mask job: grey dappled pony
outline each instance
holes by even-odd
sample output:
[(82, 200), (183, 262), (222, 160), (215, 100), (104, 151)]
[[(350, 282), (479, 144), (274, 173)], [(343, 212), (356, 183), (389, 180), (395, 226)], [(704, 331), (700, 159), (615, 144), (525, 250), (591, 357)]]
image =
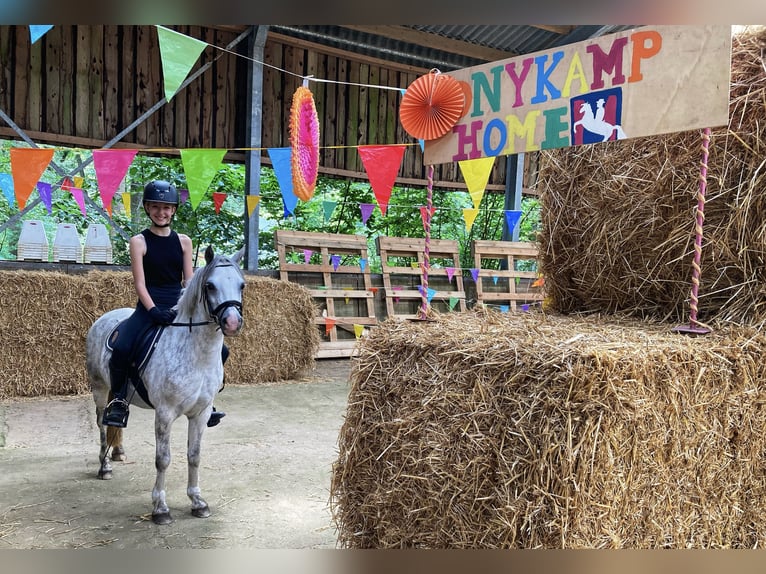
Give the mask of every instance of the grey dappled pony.
[[(192, 515), (205, 518), (211, 514), (199, 488), (199, 469), (202, 437), (212, 410), (213, 400), (223, 383), (222, 347), (225, 336), (238, 336), (243, 323), (242, 298), (245, 281), (239, 266), (244, 250), (231, 257), (215, 255), (209, 246), (205, 253), (206, 265), (197, 269), (179, 299), (177, 306), (178, 313), (173, 325), (165, 328), (150, 359), (145, 366), (142, 375), (149, 399), (155, 410), (156, 479), (152, 493), (152, 520), (159, 525), (172, 522), (165, 492), (165, 475), (171, 459), (170, 440), (172, 423), (182, 415), (188, 418), (188, 438), (187, 451), (188, 471), (187, 494), (191, 501)], [(112, 466), (106, 451), (112, 446), (112, 460), (124, 460), (122, 429), (102, 425), (103, 412), (110, 397), (109, 359), (111, 354), (105, 343), (113, 328), (133, 312), (133, 308), (122, 308), (107, 312), (95, 321), (88, 332), (86, 342), (86, 368), (96, 407), (96, 417), (100, 433), (100, 465), (98, 476), (103, 479), (112, 479)], [(129, 384), (128, 397), (132, 405), (151, 409)]]

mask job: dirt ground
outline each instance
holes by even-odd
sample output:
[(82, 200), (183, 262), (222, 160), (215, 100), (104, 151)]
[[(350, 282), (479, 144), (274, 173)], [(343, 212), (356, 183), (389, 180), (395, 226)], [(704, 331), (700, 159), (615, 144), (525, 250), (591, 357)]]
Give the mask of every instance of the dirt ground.
[(127, 461), (115, 463), (113, 480), (98, 480), (98, 433), (91, 395), (2, 401), (0, 407), (0, 549), (118, 548), (123, 549), (251, 548), (276, 549), (336, 548), (336, 535), (329, 504), (330, 469), (337, 456), (337, 439), (346, 408), (352, 359), (317, 359), (314, 370), (301, 380), (246, 386), (228, 384), (215, 400), (216, 407), (228, 414), (218, 426), (206, 430), (203, 441), (200, 487), (213, 515), (205, 519), (192, 517), (186, 491), (186, 418), (181, 418), (174, 424), (171, 447), (173, 456), (166, 483), (166, 493), (174, 523), (160, 527), (151, 522), (151, 490), (155, 479), (153, 411), (132, 408), (125, 438)]

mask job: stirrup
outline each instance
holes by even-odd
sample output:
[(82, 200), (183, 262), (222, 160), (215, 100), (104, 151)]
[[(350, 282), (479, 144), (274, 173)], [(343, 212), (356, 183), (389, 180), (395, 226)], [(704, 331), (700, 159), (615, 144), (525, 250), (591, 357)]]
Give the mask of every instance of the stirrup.
[(125, 399), (119, 398), (115, 398), (107, 404), (102, 420), (102, 425), (122, 428), (126, 428), (129, 414), (128, 408), (129, 404)]
[(207, 422), (207, 427), (213, 427), (219, 424), (221, 419), (226, 416), (225, 412), (216, 411), (214, 406), (213, 411), (210, 416)]

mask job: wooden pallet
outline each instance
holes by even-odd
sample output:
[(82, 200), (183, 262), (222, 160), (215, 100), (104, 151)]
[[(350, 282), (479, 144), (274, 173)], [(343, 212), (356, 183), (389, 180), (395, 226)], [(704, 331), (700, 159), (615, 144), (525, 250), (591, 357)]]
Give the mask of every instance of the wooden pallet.
[[(318, 314), (314, 321), (319, 328), (322, 339), (316, 358), (347, 357), (354, 353), (357, 339), (354, 326), (359, 325), (368, 328), (377, 324), (374, 307), (374, 297), (368, 264), (361, 268), (361, 258), (368, 262), (367, 240), (365, 236), (278, 230), (274, 232), (278, 254), (281, 280), (289, 281), (301, 277), (299, 283), (307, 287), (318, 306)], [(333, 260), (334, 256), (340, 258), (336, 266)], [(306, 262), (307, 253), (310, 252), (310, 260)]]
[(527, 242), (476, 240), (471, 243), (475, 268), (480, 271), (476, 282), (477, 304), (508, 306), (510, 310), (516, 310), (518, 306), (540, 304), (544, 297), (542, 287), (531, 287), (538, 277), (538, 272), (516, 270), (517, 264), (520, 260), (538, 260), (538, 250), (535, 244)]
[[(425, 255), (425, 238), (403, 238), (378, 236), (375, 241), (381, 261), (387, 313), (389, 317), (413, 318), (417, 317), (422, 306), (423, 293), (417, 288), (423, 284), (423, 278)], [(429, 242), (430, 265), (428, 275), (428, 288), (436, 291), (429, 305), (440, 311), (466, 310), (463, 280), (460, 268), (459, 243), (453, 240), (433, 240)], [(455, 271), (451, 281), (446, 268), (451, 266)], [(454, 307), (450, 307), (450, 299), (458, 299)]]

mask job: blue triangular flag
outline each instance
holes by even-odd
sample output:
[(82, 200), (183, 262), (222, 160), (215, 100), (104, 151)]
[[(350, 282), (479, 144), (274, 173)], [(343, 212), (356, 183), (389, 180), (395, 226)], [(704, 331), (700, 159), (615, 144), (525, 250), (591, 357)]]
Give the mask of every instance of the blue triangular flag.
[(367, 261), (367, 259), (365, 258), (360, 258), (360, 267), (362, 272), (364, 272), (366, 267)]
[(48, 31), (54, 26), (51, 25), (29, 25), (30, 35), (32, 45), (33, 44)]
[(7, 173), (0, 173), (0, 187), (10, 206), (14, 206), (15, 197), (15, 193), (12, 175)]
[(271, 160), (273, 168), (279, 184), (283, 200), (284, 210), (284, 217), (293, 213), (297, 205), (298, 199), (293, 190), (291, 159), (291, 148), (268, 148), (268, 154)]
[(508, 313), (510, 309), (510, 306), (508, 305), (500, 305), (500, 308), (501, 312), (506, 313)]
[(505, 213), (506, 222), (509, 234), (512, 233), (522, 214), (522, 211), (506, 210)]

